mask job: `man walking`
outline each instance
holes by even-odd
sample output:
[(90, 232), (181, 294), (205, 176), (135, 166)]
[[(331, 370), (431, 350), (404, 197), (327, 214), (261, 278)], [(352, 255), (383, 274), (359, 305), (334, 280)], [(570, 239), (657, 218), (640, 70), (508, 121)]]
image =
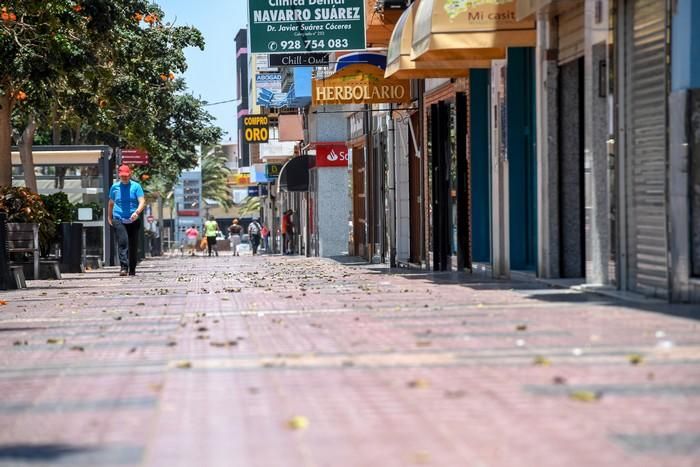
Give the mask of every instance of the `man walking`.
[(131, 179), (131, 171), (128, 165), (121, 165), (118, 170), (119, 182), (114, 183), (110, 189), (107, 218), (109, 223), (114, 229), (118, 246), (118, 255), (121, 268), (119, 276), (135, 275), (137, 260), (138, 233), (140, 226), (140, 221), (139, 217), (145, 208), (145, 197), (141, 185)]
[(260, 244), (262, 227), (258, 219), (254, 219), (248, 226), (248, 234), (252, 249), (252, 254), (255, 255), (257, 254), (257, 251)]

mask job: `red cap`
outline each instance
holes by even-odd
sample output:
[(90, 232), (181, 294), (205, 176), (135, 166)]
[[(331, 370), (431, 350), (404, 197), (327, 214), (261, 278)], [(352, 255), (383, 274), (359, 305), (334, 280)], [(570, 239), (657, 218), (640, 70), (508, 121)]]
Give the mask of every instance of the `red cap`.
[(125, 175), (126, 176), (130, 176), (131, 174), (131, 170), (128, 165), (121, 165), (118, 170), (118, 175), (121, 176)]

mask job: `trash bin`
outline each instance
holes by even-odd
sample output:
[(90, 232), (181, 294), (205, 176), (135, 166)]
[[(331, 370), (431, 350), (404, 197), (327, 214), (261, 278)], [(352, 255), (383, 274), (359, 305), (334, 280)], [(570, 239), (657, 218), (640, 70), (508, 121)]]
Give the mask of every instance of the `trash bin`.
[(84, 250), (83, 245), (83, 223), (61, 223), (61, 230), (62, 237), (61, 246), (61, 258), (60, 269), (62, 273), (77, 273), (84, 272), (82, 255)]

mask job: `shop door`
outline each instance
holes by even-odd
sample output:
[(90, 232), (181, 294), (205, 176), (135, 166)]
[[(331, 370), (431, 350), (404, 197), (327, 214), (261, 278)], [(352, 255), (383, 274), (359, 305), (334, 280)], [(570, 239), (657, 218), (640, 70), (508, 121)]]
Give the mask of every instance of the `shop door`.
[(667, 297), (669, 285), (668, 271), (667, 220), (666, 194), (668, 190), (666, 181), (667, 147), (668, 46), (667, 25), (667, 2), (662, 0), (637, 0), (633, 2), (626, 2), (627, 9), (626, 20), (627, 44), (625, 61), (628, 65), (626, 86), (627, 146), (626, 157), (628, 177), (625, 181), (626, 185), (627, 204), (628, 284), (630, 289), (642, 293)]
[(509, 234), (510, 266), (513, 270), (534, 270), (537, 262), (537, 198), (536, 191), (537, 181), (536, 172), (535, 107), (534, 48), (508, 48), (508, 54), (506, 86), (507, 144), (509, 199)]
[(489, 160), (489, 103), (490, 69), (471, 69), (469, 81), (470, 117), (469, 123), (470, 131), (470, 159), (471, 185), (472, 249), (473, 261), (487, 263), (491, 262), (491, 244), (490, 213), (491, 209), (490, 180), (491, 174)]
[(409, 162), (409, 195), (410, 205), (409, 209), (410, 213), (410, 262), (416, 264), (422, 263), (421, 246), (422, 242), (421, 227), (423, 223), (423, 216), (421, 198), (421, 183), (422, 159), (416, 150), (417, 143), (414, 129), (419, 128), (419, 114), (416, 113), (411, 116), (410, 125), (409, 150), (408, 152)]
[(353, 241), (354, 255), (360, 257), (367, 257), (367, 250), (366, 246), (367, 240), (366, 196), (365, 173), (365, 148), (361, 147), (357, 147), (352, 150), (353, 180)]

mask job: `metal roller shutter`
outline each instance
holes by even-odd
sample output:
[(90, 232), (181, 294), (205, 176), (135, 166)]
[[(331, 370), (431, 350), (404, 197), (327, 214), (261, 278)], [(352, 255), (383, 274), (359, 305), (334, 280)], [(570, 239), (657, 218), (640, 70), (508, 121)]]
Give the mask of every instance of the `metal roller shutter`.
[(560, 65), (574, 60), (583, 56), (585, 49), (585, 27), (584, 2), (580, 1), (567, 10), (566, 12), (558, 16), (559, 59)]
[(666, 201), (667, 183), (667, 54), (667, 5), (665, 0), (636, 0), (630, 3), (628, 60), (630, 68), (627, 102), (628, 107), (630, 152), (628, 157), (629, 167), (628, 193), (630, 206), (628, 230), (630, 250), (629, 267), (630, 287), (639, 292), (664, 297), (668, 295), (667, 205)]

